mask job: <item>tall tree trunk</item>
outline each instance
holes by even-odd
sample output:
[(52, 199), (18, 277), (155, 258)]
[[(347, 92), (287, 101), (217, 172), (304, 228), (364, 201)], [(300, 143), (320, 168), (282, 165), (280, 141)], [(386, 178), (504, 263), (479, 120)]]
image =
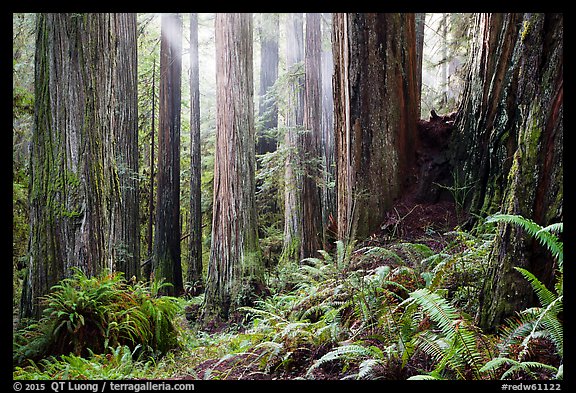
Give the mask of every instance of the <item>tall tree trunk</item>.
[(420, 118), (421, 115), (421, 103), (422, 81), (423, 50), (424, 46), (424, 34), (426, 13), (415, 13), (416, 44), (416, 80), (417, 88), (416, 86), (417, 104), (417, 113)]
[[(467, 205), (473, 213), (484, 215), (499, 211), (521, 215), (545, 226), (563, 219), (563, 163), (563, 18), (561, 14), (479, 14), (476, 19), (476, 40), (472, 44), (468, 79), (456, 122), (456, 130), (453, 136), (453, 168), (461, 168), (462, 185), (470, 187)], [(533, 296), (531, 287), (513, 267), (518, 266), (530, 270), (546, 285), (552, 286), (555, 268), (552, 257), (518, 227), (501, 224), (489, 261), (489, 273), (480, 298), (479, 323), (485, 330), (494, 330), (507, 317), (531, 304)]]
[(201, 199), (201, 162), (200, 139), (200, 111), (199, 88), (199, 68), (198, 45), (198, 15), (195, 13), (190, 13), (190, 65), (191, 69), (190, 74), (190, 124), (191, 150), (190, 217), (189, 226), (190, 230), (189, 251), (188, 267), (187, 278), (188, 284), (192, 286), (192, 294), (197, 295), (203, 288), (202, 265), (202, 222)]
[(217, 318), (228, 319), (238, 306), (244, 305), (248, 302), (253, 291), (261, 285), (263, 278), (263, 269), (257, 234), (255, 198), (255, 163), (253, 81), (253, 49), (252, 45), (253, 31), (252, 14), (238, 14), (218, 13), (215, 20), (217, 109), (216, 149), (215, 154), (212, 241), (206, 286), (203, 320), (207, 323)]
[(320, 148), (322, 135), (321, 122), (322, 118), (321, 101), (321, 13), (306, 13), (305, 79), (304, 112), (304, 132), (300, 134), (299, 151), (301, 157), (303, 177), (300, 196), (302, 209), (302, 237), (300, 255), (300, 259), (315, 256), (321, 247), (323, 238), (321, 196), (321, 189), (319, 185), (321, 177), (320, 167), (322, 156)]
[(417, 113), (415, 35), (414, 14), (333, 14), (334, 65), (335, 133), (338, 197), (338, 238), (347, 240), (367, 237), (380, 226), (386, 212), (414, 180), (415, 154), (417, 148), (416, 127)]
[[(156, 78), (156, 61), (154, 60), (153, 64), (152, 85), (152, 89), (151, 93), (152, 97), (152, 110), (151, 117), (152, 117), (150, 137), (150, 162), (149, 166), (150, 170), (149, 203), (147, 236), (148, 244), (147, 254), (149, 258), (152, 256), (153, 248), (153, 237), (154, 215), (154, 189), (155, 167), (155, 124), (156, 90), (155, 86)], [(143, 275), (148, 278), (152, 268), (146, 268), (147, 272)]]
[[(336, 200), (334, 150), (334, 107), (332, 83), (333, 73), (332, 32), (332, 17), (330, 13), (325, 13), (323, 16), (325, 22), (323, 26), (323, 42), (321, 55), (322, 103), (322, 142), (323, 164), (324, 168), (323, 175), (322, 200), (321, 199), (322, 211), (322, 221), (325, 228), (329, 227), (331, 222), (336, 216)], [(326, 230), (324, 230), (324, 249), (330, 248), (329, 242), (333, 241), (333, 234), (328, 235)]]
[(153, 258), (153, 270), (154, 280), (163, 281), (172, 285), (162, 289), (162, 294), (175, 295), (183, 292), (183, 286), (181, 262), (180, 227), (180, 122), (181, 88), (182, 36), (182, 17), (178, 14), (162, 14), (161, 31), (160, 68), (161, 72), (160, 85), (159, 116), (158, 161), (155, 236)]
[(116, 34), (111, 29), (119, 26), (112, 23), (112, 14), (57, 14), (37, 14), (37, 33), (35, 64), (35, 116), (31, 147), (29, 264), (21, 301), (21, 316), (39, 318), (42, 307), (39, 300), (60, 280), (72, 274), (72, 268), (79, 268), (90, 276), (114, 265), (113, 242), (116, 238), (114, 225), (118, 207), (120, 188), (113, 150), (115, 136), (111, 123), (110, 107), (120, 109), (122, 104), (131, 106), (121, 109), (121, 113), (130, 113), (132, 103), (127, 100), (115, 104), (114, 68), (116, 52), (113, 44)]
[(301, 165), (298, 152), (298, 133), (302, 130), (304, 117), (304, 80), (300, 67), (304, 58), (303, 48), (304, 44), (303, 25), (303, 15), (299, 12), (288, 15), (287, 26), (287, 50), (286, 65), (289, 73), (290, 87), (288, 94), (288, 107), (286, 117), (286, 129), (284, 145), (287, 152), (287, 157), (285, 167), (284, 214), (285, 218), (284, 229), (284, 242), (281, 261), (292, 261), (299, 260), (302, 234), (301, 227), (302, 208), (299, 196), (299, 189), (301, 182)]
[(261, 23), (259, 30), (261, 50), (259, 105), (259, 115), (261, 122), (261, 126), (258, 131), (256, 150), (257, 154), (263, 154), (276, 151), (277, 140), (269, 135), (270, 130), (276, 129), (278, 125), (278, 107), (275, 99), (267, 94), (278, 78), (279, 50), (279, 14), (275, 13), (269, 14), (262, 14)]
[(449, 79), (448, 75), (449, 57), (448, 27), (450, 16), (450, 14), (446, 13), (442, 17), (440, 24), (441, 33), (442, 57), (441, 61), (442, 79), (441, 85), (442, 91), (440, 101), (440, 108), (447, 108), (449, 89)]
[(115, 224), (117, 237), (114, 248), (115, 254), (115, 270), (123, 272), (127, 280), (133, 277), (137, 279), (141, 278), (140, 267), (140, 237), (138, 163), (138, 126), (137, 103), (137, 63), (136, 14), (131, 13), (113, 15), (115, 45), (116, 51), (114, 80), (115, 90), (112, 124), (112, 128), (115, 133), (115, 154), (118, 173), (121, 201)]

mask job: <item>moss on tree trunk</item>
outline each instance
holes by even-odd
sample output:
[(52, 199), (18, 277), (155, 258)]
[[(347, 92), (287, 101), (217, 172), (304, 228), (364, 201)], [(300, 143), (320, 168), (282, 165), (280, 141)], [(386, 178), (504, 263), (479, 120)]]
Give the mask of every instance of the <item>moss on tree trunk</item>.
[(35, 82), (35, 116), (31, 147), (30, 228), (29, 264), (21, 302), (21, 315), (25, 317), (39, 317), (42, 309), (40, 299), (60, 280), (71, 275), (73, 267), (77, 267), (89, 275), (97, 274), (104, 268), (114, 268), (117, 255), (114, 251), (118, 241), (116, 222), (120, 207), (120, 184), (114, 146), (118, 118), (112, 116), (110, 108), (116, 108), (126, 114), (135, 103), (125, 96), (120, 99), (115, 94), (123, 77), (116, 74), (117, 42), (124, 43), (124, 38), (116, 30), (119, 26), (112, 22), (116, 16), (112, 14), (58, 14), (37, 14), (37, 28)]
[[(473, 44), (469, 79), (458, 115), (456, 131), (453, 135), (454, 168), (462, 168), (466, 183), (472, 187), (467, 205), (473, 213), (490, 214), (497, 211), (521, 215), (545, 226), (562, 220), (563, 184), (562, 149), (563, 81), (563, 19), (561, 14), (482, 14), (477, 17), (476, 40)], [(552, 257), (520, 229), (506, 224), (500, 224), (497, 238), (489, 259), (488, 275), (481, 294), (478, 318), (481, 328), (494, 331), (506, 317), (532, 304), (533, 294), (529, 284), (513, 267), (518, 266), (530, 270), (545, 284), (551, 286), (554, 278), (554, 263)]]

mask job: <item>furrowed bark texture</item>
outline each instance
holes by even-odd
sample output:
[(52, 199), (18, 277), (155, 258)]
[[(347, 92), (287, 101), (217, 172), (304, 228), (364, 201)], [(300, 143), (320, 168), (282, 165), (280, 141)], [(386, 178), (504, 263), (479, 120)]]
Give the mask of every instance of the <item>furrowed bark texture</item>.
[[(485, 80), (480, 110), (477, 129), (473, 123), (466, 129), (468, 112), (463, 112), (460, 124), (463, 137), (478, 136), (471, 140), (481, 144), (480, 152), (489, 156), (470, 157), (481, 171), (480, 178), (487, 192), (475, 192), (476, 207), (484, 200), (482, 212), (501, 211), (526, 217), (543, 226), (563, 220), (563, 14), (494, 14), (479, 16), (479, 24), (484, 40), (481, 52), (484, 65), (481, 75), (470, 75)], [(532, 272), (549, 288), (553, 288), (556, 265), (552, 255), (517, 226), (501, 224), (489, 259), (488, 276), (480, 297), (479, 325), (487, 331), (493, 331), (509, 316), (533, 304), (534, 296), (531, 285), (513, 268), (519, 266)], [(497, 187), (502, 187), (503, 195), (498, 199)], [(470, 169), (471, 163), (464, 161)]]
[(158, 281), (162, 280), (173, 285), (162, 288), (162, 293), (170, 295), (180, 294), (183, 290), (181, 262), (180, 225), (180, 118), (181, 92), (182, 31), (182, 20), (179, 14), (162, 14), (160, 61), (161, 76), (160, 82), (157, 187), (153, 261), (153, 272), (154, 280)]
[(112, 129), (115, 134), (115, 154), (120, 191), (120, 204), (115, 224), (116, 228), (116, 237), (114, 249), (115, 255), (115, 265), (114, 270), (123, 272), (126, 279), (135, 278), (139, 280), (141, 276), (140, 261), (140, 223), (139, 219), (138, 144), (137, 81), (137, 65), (136, 14), (132, 13), (113, 14), (112, 19), (115, 35), (116, 57), (114, 67), (114, 106), (112, 112)]
[(192, 294), (195, 295), (199, 294), (203, 287), (203, 281), (202, 272), (203, 268), (202, 261), (202, 222), (201, 199), (201, 166), (200, 133), (199, 68), (198, 45), (198, 17), (196, 13), (191, 13), (190, 18), (190, 63), (191, 67), (190, 76), (190, 133), (191, 143), (190, 200), (190, 219), (189, 226), (190, 230), (189, 253), (187, 278), (187, 282), (192, 286)]
[(417, 113), (415, 35), (414, 14), (333, 14), (334, 66), (335, 134), (337, 177), (338, 235), (339, 239), (365, 238), (375, 231), (383, 221), (385, 213), (414, 180), (415, 154), (417, 148), (416, 127)]
[(456, 130), (452, 138), (454, 186), (466, 190), (456, 202), (476, 214), (489, 214), (498, 210), (502, 199), (502, 191), (506, 188), (507, 176), (517, 144), (516, 140), (518, 111), (515, 94), (518, 88), (519, 79), (517, 61), (520, 54), (516, 48), (522, 22), (522, 14), (479, 14), (475, 21), (476, 40), (472, 42), (471, 53), (469, 60), (469, 74), (456, 120)]
[(252, 61), (253, 57), (252, 37), (253, 33), (252, 14), (232, 14), (218, 13), (215, 20), (216, 42), (216, 55), (217, 117), (212, 234), (212, 242), (206, 287), (203, 320), (207, 323), (215, 318), (228, 319), (237, 307), (246, 304), (254, 286), (261, 282), (263, 271), (257, 233), (255, 198), (255, 161), (253, 87)]
[(298, 71), (298, 66), (304, 59), (303, 49), (304, 45), (303, 24), (303, 15), (299, 13), (294, 13), (289, 15), (287, 23), (287, 50), (286, 65), (290, 73), (290, 90), (288, 94), (288, 107), (286, 117), (286, 128), (284, 145), (287, 152), (285, 168), (284, 213), (285, 220), (284, 227), (284, 242), (281, 260), (286, 261), (299, 260), (302, 234), (301, 221), (302, 213), (301, 200), (299, 196), (299, 190), (301, 186), (302, 178), (300, 157), (298, 153), (298, 133), (302, 131), (304, 118), (304, 78)]
[(121, 189), (115, 158), (114, 143), (116, 138), (113, 123), (117, 118), (112, 116), (110, 108), (116, 108), (122, 113), (130, 113), (133, 107), (127, 98), (117, 102), (115, 64), (117, 40), (125, 40), (119, 32), (114, 34), (116, 16), (112, 14), (38, 14), (35, 64), (35, 119), (31, 145), (30, 228), (29, 265), (21, 302), (21, 316), (39, 318), (42, 309), (40, 298), (48, 293), (49, 289), (60, 280), (71, 275), (73, 268), (79, 268), (90, 276), (115, 266), (115, 241), (123, 237), (116, 234), (116, 218), (118, 214)]

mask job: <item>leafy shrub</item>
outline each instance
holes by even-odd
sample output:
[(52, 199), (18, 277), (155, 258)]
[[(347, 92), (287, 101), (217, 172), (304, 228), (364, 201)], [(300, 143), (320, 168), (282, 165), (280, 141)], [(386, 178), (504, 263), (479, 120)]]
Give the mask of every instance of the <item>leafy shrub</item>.
[(77, 269), (73, 276), (65, 279), (53, 287), (51, 292), (43, 300), (46, 307), (41, 318), (37, 323), (17, 332), (14, 342), (13, 363), (20, 364), (24, 359), (38, 360), (50, 354), (54, 356), (72, 354), (85, 357), (93, 353), (103, 353), (110, 348), (116, 348), (119, 344), (134, 349), (138, 348), (156, 354), (163, 354), (178, 344), (174, 318), (181, 309), (178, 299), (164, 296), (157, 297), (142, 283), (131, 285), (123, 279), (122, 273), (105, 273), (92, 277), (88, 277)]
[(87, 379), (94, 380), (103, 380), (126, 379), (138, 377), (143, 378), (150, 378), (150, 367), (153, 365), (151, 361), (141, 362), (134, 360), (136, 350), (132, 350), (126, 346), (119, 346), (105, 354), (92, 354), (87, 358), (80, 357), (72, 354), (68, 355), (61, 355), (59, 359), (52, 356), (41, 360), (37, 364), (33, 362), (29, 365), (25, 367), (16, 367), (13, 375), (14, 379), (37, 380)]

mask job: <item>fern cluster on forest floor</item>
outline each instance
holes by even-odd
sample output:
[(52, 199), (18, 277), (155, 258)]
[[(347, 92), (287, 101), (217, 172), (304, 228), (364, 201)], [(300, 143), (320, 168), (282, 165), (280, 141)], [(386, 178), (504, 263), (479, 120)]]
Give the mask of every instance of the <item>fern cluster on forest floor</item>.
[[(271, 294), (250, 307), (241, 308), (243, 320), (219, 332), (208, 333), (186, 320), (182, 298), (178, 310), (173, 309), (171, 319), (179, 344), (156, 358), (141, 350), (131, 328), (123, 334), (116, 333), (115, 339), (97, 353), (92, 351), (46, 357), (37, 362), (23, 363), (26, 353), (14, 342), (21, 357), (13, 378), (30, 379), (80, 378), (97, 379), (135, 378), (238, 379), (545, 379), (563, 378), (563, 346), (562, 315), (563, 293), (563, 259), (562, 244), (554, 233), (562, 230), (561, 226), (542, 228), (519, 216), (496, 215), (471, 231), (455, 230), (444, 234), (445, 245), (439, 252), (422, 243), (397, 240), (388, 244), (354, 246), (338, 242), (333, 253), (321, 251), (319, 258), (307, 258), (300, 263), (283, 265), (269, 281)], [(519, 225), (551, 250), (558, 264), (557, 283), (554, 292), (548, 289), (530, 272), (518, 269), (533, 286), (541, 307), (532, 307), (509, 319), (499, 334), (486, 335), (474, 324), (474, 316), (497, 223), (503, 221)], [(189, 310), (201, 304), (203, 295), (187, 300)], [(51, 298), (53, 303), (65, 292), (57, 292)], [(31, 332), (20, 332), (21, 337), (34, 337)], [(69, 323), (63, 320), (57, 325), (67, 329)], [(52, 305), (51, 318), (60, 316)], [(70, 281), (59, 285), (61, 291)]]

